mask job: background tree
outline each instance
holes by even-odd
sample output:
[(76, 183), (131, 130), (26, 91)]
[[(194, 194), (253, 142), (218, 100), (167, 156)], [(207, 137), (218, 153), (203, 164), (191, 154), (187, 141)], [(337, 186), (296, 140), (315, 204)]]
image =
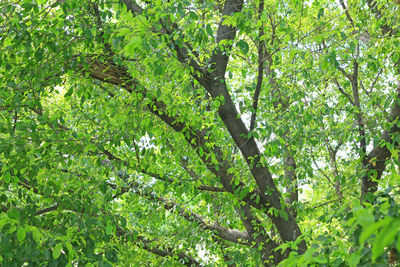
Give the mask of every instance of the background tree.
[(1, 169), (0, 262), (6, 266), (29, 264), (105, 266), (114, 265), (204, 265), (252, 266), (324, 264), (328, 266), (395, 263), (400, 248), (398, 199), (399, 163), (398, 159), (399, 125), (399, 5), (394, 1), (238, 1), (81, 1), (5, 0), (0, 3), (0, 165)]

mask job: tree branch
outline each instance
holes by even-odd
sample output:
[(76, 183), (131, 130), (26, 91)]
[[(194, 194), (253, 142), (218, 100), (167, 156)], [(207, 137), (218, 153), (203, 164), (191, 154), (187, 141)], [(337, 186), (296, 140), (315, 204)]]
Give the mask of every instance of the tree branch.
[(348, 100), (351, 104), (353, 106), (355, 105), (349, 94), (347, 94), (341, 86), (335, 76), (333, 79), (333, 80), (335, 83), (338, 89), (342, 95), (344, 95)]
[(382, 132), (380, 140), (381, 140), (380, 144), (373, 148), (366, 158), (364, 168), (366, 172), (362, 179), (362, 194), (361, 199), (364, 200), (367, 194), (376, 192), (378, 186), (378, 182), (381, 178), (386, 166), (386, 161), (391, 157), (391, 153), (388, 147), (392, 145), (395, 147), (399, 145), (399, 138), (392, 138), (396, 135), (400, 133), (400, 127), (397, 126), (397, 123), (400, 118), (400, 106), (399, 102), (400, 98), (400, 85), (397, 90), (397, 94), (394, 100), (393, 107), (391, 108), (390, 115), (388, 121), (390, 124), (390, 128)]
[(337, 69), (348, 79), (350, 80), (348, 81), (352, 81), (352, 76), (345, 71), (344, 69), (339, 66), (337, 66)]
[(171, 200), (161, 197), (157, 196), (152, 192), (148, 192), (148, 190), (135, 181), (131, 181), (129, 187), (119, 187), (112, 184), (108, 184), (111, 188), (115, 189), (119, 189), (122, 191), (117, 195), (119, 196), (134, 189), (136, 194), (146, 198), (154, 202), (161, 204), (166, 210), (175, 211), (183, 218), (188, 221), (198, 223), (201, 228), (205, 230), (214, 231), (217, 236), (228, 241), (244, 245), (249, 245), (248, 240), (249, 238), (246, 232), (242, 232), (234, 229), (229, 229), (222, 226), (216, 222), (209, 224), (201, 215), (197, 214), (188, 208), (185, 208)]
[(358, 63), (355, 58), (353, 62), (354, 66), (353, 65), (353, 70), (350, 81), (351, 81), (353, 96), (354, 102), (354, 106), (357, 108), (356, 113), (357, 122), (359, 130), (360, 138), (360, 145), (361, 153), (362, 151), (361, 157), (363, 160), (366, 155), (366, 138), (365, 127), (362, 113), (360, 99), (359, 95), (358, 76)]
[(213, 54), (210, 60), (209, 66), (210, 65), (214, 75), (213, 76), (217, 79), (224, 79), (225, 73), (229, 58), (229, 51), (232, 45), (229, 41), (233, 41), (235, 37), (236, 33), (236, 27), (229, 26), (225, 23), (225, 19), (231, 16), (235, 13), (241, 12), (243, 5), (244, 0), (226, 0), (225, 3), (222, 14), (222, 18), (219, 24), (217, 32), (216, 41), (218, 45), (217, 50)]
[[(186, 64), (193, 68), (192, 75), (202, 84), (204, 84), (203, 75), (204, 74), (198, 62), (191, 57), (189, 50), (198, 60), (198, 54), (192, 47), (189, 43), (184, 41), (181, 43), (186, 46), (183, 46), (175, 40), (172, 36), (174, 32), (180, 32), (182, 35), (184, 31), (180, 30), (177, 24), (170, 21), (168, 16), (167, 22), (161, 20), (161, 18), (159, 22), (162, 27), (161, 33), (166, 34), (170, 37), (170, 43), (168, 44), (172, 51), (176, 51), (178, 59), (181, 63)], [(143, 9), (138, 5), (137, 5), (135, 1), (129, 0), (123, 0), (127, 8), (134, 16), (138, 15), (143, 14)], [(152, 28), (153, 32), (157, 32), (157, 30)], [(181, 39), (185, 39), (184, 37)]]
[(38, 216), (52, 211), (57, 210), (57, 208), (60, 206), (57, 204), (55, 205), (54, 205), (50, 207), (37, 211), (34, 215), (34, 216)]
[(341, 0), (339, 1), (341, 6), (345, 12), (346, 17), (349, 21), (353, 28), (354, 26), (354, 22), (343, 0)]
[[(251, 117), (250, 126), (250, 131), (254, 130), (254, 129), (256, 125), (256, 119), (258, 104), (259, 97), (261, 89), (263, 78), (263, 72), (264, 52), (265, 48), (264, 47), (264, 41), (260, 41), (258, 49), (258, 71), (257, 82), (254, 95), (253, 98), (252, 105), (253, 109)], [(259, 19), (261, 19), (261, 14), (263, 13), (264, 5), (264, 1), (260, 0), (259, 7)], [(259, 29), (260, 33), (259, 34), (259, 39), (260, 37), (260, 40), (264, 33), (264, 29), (263, 24), (262, 24)]]
[(330, 162), (332, 173), (335, 183), (334, 182), (335, 191), (338, 197), (340, 202), (341, 202), (343, 198), (343, 194), (342, 194), (340, 181), (338, 179), (339, 172), (338, 171), (336, 159), (336, 156), (339, 149), (343, 143), (342, 140), (333, 148), (332, 147), (329, 143), (327, 139), (326, 142), (326, 143), (329, 155)]
[(134, 1), (130, 0), (123, 0), (127, 8), (127, 10), (132, 11), (130, 12), (134, 15), (139, 15), (143, 13), (143, 9)]
[[(379, 10), (377, 6), (377, 2), (374, 0), (367, 0), (368, 7), (370, 8), (370, 9), (375, 15), (377, 19), (381, 19), (382, 18), (382, 14), (381, 10)], [(381, 24), (380, 28), (382, 29), (382, 32), (384, 35), (387, 34), (390, 36), (397, 35), (397, 31), (391, 27), (387, 24)]]

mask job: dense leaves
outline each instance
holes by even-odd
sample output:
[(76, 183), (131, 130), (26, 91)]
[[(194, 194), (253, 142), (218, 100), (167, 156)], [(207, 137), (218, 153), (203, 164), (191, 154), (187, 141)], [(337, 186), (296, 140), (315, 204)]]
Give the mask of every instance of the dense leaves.
[(0, 7), (0, 265), (99, 266), (261, 266), (386, 266), (399, 263), (400, 239), (399, 189), (400, 94), (399, 1), (263, 1), (204, 1), (2, 0)]

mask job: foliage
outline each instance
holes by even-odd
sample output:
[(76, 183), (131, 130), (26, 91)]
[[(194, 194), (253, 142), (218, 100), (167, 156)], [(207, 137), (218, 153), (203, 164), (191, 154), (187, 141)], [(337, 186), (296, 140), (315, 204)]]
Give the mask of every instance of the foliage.
[(127, 266), (216, 266), (386, 266), (399, 263), (400, 239), (399, 191), (400, 89), (399, 3), (391, 0), (333, 1), (283, 1), (197, 0), (193, 1), (3, 0), (0, 4), (0, 265), (5, 266)]

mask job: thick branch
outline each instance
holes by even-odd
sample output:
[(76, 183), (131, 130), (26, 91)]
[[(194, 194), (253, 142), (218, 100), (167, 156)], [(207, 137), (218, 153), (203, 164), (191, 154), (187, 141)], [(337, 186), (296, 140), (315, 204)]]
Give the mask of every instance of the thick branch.
[(357, 110), (356, 111), (357, 124), (359, 129), (360, 138), (360, 146), (362, 154), (362, 158), (364, 158), (366, 153), (366, 145), (365, 126), (363, 120), (359, 94), (358, 77), (358, 63), (355, 59), (353, 63), (354, 65), (353, 70), (350, 81), (352, 86), (353, 97), (354, 101), (354, 106), (355, 106)]
[[(289, 194), (289, 196), (287, 199), (287, 203), (291, 205), (296, 204), (298, 201), (298, 185), (296, 173), (296, 168), (297, 168), (293, 154), (293, 152), (289, 150), (287, 147), (285, 152), (286, 154), (284, 161), (284, 173), (287, 180), (288, 184), (286, 187)], [(293, 215), (296, 216), (296, 212), (294, 208), (293, 209)]]
[(139, 15), (143, 13), (143, 9), (134, 1), (130, 0), (123, 0), (123, 1), (125, 4), (127, 8), (127, 10), (131, 11), (131, 13), (135, 15)]
[[(263, 77), (263, 68), (264, 56), (263, 56), (265, 48), (264, 47), (264, 41), (261, 41), (261, 39), (264, 33), (264, 25), (261, 25), (259, 29), (260, 33), (259, 34), (260, 41), (259, 45), (258, 50), (258, 71), (257, 82), (254, 95), (253, 98), (253, 103), (252, 105), (253, 109), (251, 117), (250, 126), (250, 131), (254, 130), (254, 129), (256, 125), (256, 118), (258, 105), (259, 97), (261, 89)], [(264, 7), (264, 2), (265, 1), (261, 0), (259, 6), (259, 18), (260, 20)]]
[[(380, 9), (378, 9), (377, 4), (378, 3), (374, 0), (367, 0), (367, 3), (370, 9), (375, 15), (378, 20), (382, 19), (382, 13)], [(387, 34), (390, 36), (397, 35), (397, 30), (393, 29), (390, 25), (386, 24), (381, 24), (380, 28), (381, 28), (383, 34)]]
[(219, 24), (217, 32), (216, 41), (218, 45), (217, 49), (211, 58), (210, 64), (213, 71), (213, 76), (218, 79), (222, 79), (224, 78), (229, 58), (229, 51), (232, 45), (231, 41), (232, 42), (235, 37), (236, 33), (236, 28), (225, 24), (225, 19), (231, 16), (235, 13), (241, 12), (243, 5), (244, 0), (226, 0), (222, 14), (222, 18)]
[(365, 197), (368, 193), (372, 193), (376, 191), (378, 186), (378, 181), (381, 177), (386, 166), (386, 161), (391, 157), (391, 153), (388, 147), (392, 145), (395, 147), (399, 145), (398, 138), (392, 138), (396, 135), (400, 133), (400, 129), (397, 125), (397, 122), (400, 118), (400, 106), (399, 102), (400, 96), (400, 85), (397, 91), (397, 96), (395, 97), (393, 106), (390, 112), (390, 115), (388, 121), (391, 125), (389, 130), (385, 130), (382, 132), (380, 144), (373, 148), (366, 158), (364, 169), (366, 172), (362, 179), (362, 199), (365, 199)]

